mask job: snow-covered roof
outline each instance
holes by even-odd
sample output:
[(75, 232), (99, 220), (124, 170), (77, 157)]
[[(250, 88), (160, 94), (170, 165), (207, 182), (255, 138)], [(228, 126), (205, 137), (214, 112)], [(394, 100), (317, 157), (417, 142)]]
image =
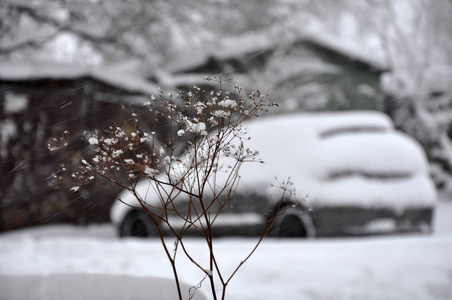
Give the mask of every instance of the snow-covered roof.
[[(175, 72), (179, 72), (195, 68), (206, 64), (210, 58), (222, 60), (244, 57), (244, 55), (262, 52), (276, 49), (281, 46), (281, 38), (274, 35), (279, 34), (270, 30), (268, 31), (250, 32), (235, 36), (223, 38), (214, 49), (207, 49), (207, 48), (195, 50), (183, 51), (180, 56), (173, 59), (167, 64), (168, 69)], [(376, 58), (375, 55), (368, 55), (361, 50), (356, 44), (336, 37), (332, 35), (307, 30), (299, 34), (286, 38), (284, 43), (288, 45), (303, 41), (308, 42), (337, 53), (341, 55), (368, 65), (376, 70), (387, 70), (388, 68), (382, 59)]]
[(27, 62), (20, 62), (0, 61), (0, 80), (11, 81), (26, 81), (40, 79), (76, 79), (85, 77), (89, 77), (130, 92), (150, 95), (156, 93), (158, 87), (141, 76), (138, 71), (124, 65), (96, 66), (89, 67), (80, 65), (72, 65), (52, 63), (35, 62), (31, 63)]
[(330, 34), (325, 33), (321, 34), (317, 33), (305, 33), (302, 39), (309, 42), (330, 50), (349, 58), (351, 60), (357, 61), (365, 64), (377, 71), (385, 71), (389, 70), (389, 66), (384, 62), (383, 58), (378, 56), (374, 53), (370, 54), (368, 51), (364, 51), (353, 41), (349, 41), (342, 39)]
[(248, 54), (264, 51), (276, 48), (279, 44), (279, 40), (275, 39), (267, 32), (252, 32), (230, 37), (223, 38), (213, 49), (207, 48), (192, 50), (188, 51), (184, 51), (177, 57), (168, 62), (167, 67), (170, 71), (177, 72), (181, 72), (202, 66), (208, 62), (210, 58), (222, 60), (241, 57)]

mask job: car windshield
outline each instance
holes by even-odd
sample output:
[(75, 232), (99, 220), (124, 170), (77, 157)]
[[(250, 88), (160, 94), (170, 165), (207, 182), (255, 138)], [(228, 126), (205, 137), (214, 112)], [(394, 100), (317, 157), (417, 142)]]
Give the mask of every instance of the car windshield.
[(388, 127), (374, 126), (351, 126), (349, 127), (345, 127), (335, 128), (319, 132), (319, 137), (323, 139), (323, 138), (327, 138), (342, 134), (353, 133), (364, 133), (381, 132), (388, 131)]
[(341, 171), (331, 171), (328, 175), (327, 180), (338, 180), (347, 177), (355, 177), (353, 176), (368, 178), (366, 179), (385, 180), (395, 180), (399, 179), (400, 180), (407, 179), (415, 175), (411, 172), (398, 172), (396, 171), (378, 172), (354, 170), (345, 170)]

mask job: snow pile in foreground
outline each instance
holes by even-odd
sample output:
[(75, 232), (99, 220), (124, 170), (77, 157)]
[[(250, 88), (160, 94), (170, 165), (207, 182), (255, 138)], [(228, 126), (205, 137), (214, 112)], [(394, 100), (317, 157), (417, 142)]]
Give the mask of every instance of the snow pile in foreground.
[[(228, 300), (313, 299), (319, 300), (338, 299), (380, 299), (439, 300), (452, 299), (452, 217), (452, 202), (439, 201), (435, 219), (435, 235), (420, 235), (388, 236), (361, 238), (304, 240), (266, 239), (257, 251), (232, 280), (228, 288)], [(149, 291), (147, 285), (152, 292), (146, 293), (145, 299), (170, 299), (153, 296), (170, 286), (158, 278), (172, 278), (171, 268), (157, 240), (117, 239), (111, 226), (96, 226), (84, 228), (68, 226), (50, 226), (23, 230), (0, 235), (0, 275), (0, 289), (4, 294), (5, 286), (11, 287), (9, 280), (14, 280), (13, 275), (25, 276), (20, 287), (39, 293), (33, 286), (28, 275), (40, 275), (66, 273), (61, 279), (58, 274), (50, 277), (55, 282), (62, 282), (56, 288), (57, 293), (76, 285), (83, 286), (85, 295), (95, 295), (103, 287), (91, 283), (89, 278), (96, 280), (102, 275), (84, 276), (79, 274), (106, 274), (103, 280), (115, 286), (105, 293), (110, 300), (124, 291), (135, 292), (139, 300), (140, 291), (133, 291), (138, 284), (144, 291)], [(226, 275), (231, 274), (236, 266), (254, 246), (256, 239), (218, 239), (215, 247), (220, 267)], [(181, 256), (178, 260), (181, 279), (188, 284), (184, 291), (188, 298), (188, 286), (195, 286), (203, 279), (203, 274), (191, 266), (190, 262)], [(206, 248), (203, 241), (194, 238), (188, 241), (187, 246), (201, 263), (206, 264), (207, 260)], [(210, 294), (208, 285), (205, 281), (197, 294), (201, 292), (209, 299)]]
[[(172, 279), (153, 277), (139, 277), (127, 275), (95, 274), (77, 273), (59, 274), (58, 273), (47, 275), (0, 275), (0, 281), (1, 299), (54, 300), (71, 300), (94, 299), (98, 300), (125, 299), (152, 299), (171, 300), (179, 298)], [(196, 299), (201, 300), (206, 299), (199, 291), (192, 299)], [(181, 290), (188, 291), (190, 287), (184, 283)]]
[[(267, 239), (233, 279), (228, 287), (228, 300), (313, 299), (408, 299), (412, 300), (439, 299), (452, 299), (452, 252), (452, 236), (431, 237), (423, 236), (350, 239), (328, 239), (313, 241), (274, 239)], [(3, 294), (7, 288), (27, 288), (29, 294), (40, 293), (40, 289), (34, 288), (33, 277), (15, 277), (10, 275), (49, 274), (66, 273), (75, 275), (55, 275), (45, 280), (58, 296), (74, 291), (78, 295), (104, 295), (105, 299), (128, 299), (116, 296), (126, 292), (137, 296), (130, 299), (175, 299), (174, 297), (166, 298), (157, 294), (170, 287), (169, 282), (160, 284), (155, 277), (172, 278), (172, 271), (158, 241), (130, 239), (125, 240), (70, 237), (34, 238), (25, 231), (16, 238), (0, 238), (0, 270), (7, 277), (0, 277), (0, 287)], [(255, 243), (253, 239), (223, 239), (217, 241), (216, 248), (219, 266), (226, 274), (230, 274)], [(192, 266), (182, 255), (178, 260), (181, 279), (188, 284), (183, 291), (188, 300), (188, 286), (196, 286), (203, 278), (203, 274)], [(201, 240), (193, 239), (188, 242), (188, 246), (203, 264), (207, 263), (206, 247)], [(209, 286), (205, 281), (199, 292), (209, 297)], [(107, 275), (98, 277), (79, 275), (93, 273)], [(89, 278), (99, 279), (103, 284), (93, 284)], [(141, 276), (134, 281), (126, 275)], [(104, 290), (105, 283), (115, 288)], [(139, 285), (143, 290), (134, 290)], [(15, 286), (10, 285), (11, 280), (15, 282)]]

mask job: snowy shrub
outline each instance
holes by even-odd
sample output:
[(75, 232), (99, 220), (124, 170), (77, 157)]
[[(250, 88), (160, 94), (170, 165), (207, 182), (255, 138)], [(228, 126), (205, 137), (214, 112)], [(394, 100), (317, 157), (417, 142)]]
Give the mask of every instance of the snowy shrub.
[[(60, 139), (53, 138), (49, 145), (49, 150), (68, 149), (79, 162), (78, 171), (68, 170), (63, 163), (59, 172), (53, 174), (58, 186), (65, 184), (74, 192), (78, 192), (90, 184), (94, 183), (107, 192), (112, 191), (106, 187), (112, 184), (116, 187), (116, 192), (111, 195), (120, 201), (119, 196), (120, 191), (126, 190), (132, 193), (141, 206), (136, 208), (144, 211), (155, 226), (159, 238), (172, 267), (180, 299), (182, 295), (176, 267), (176, 257), (181, 252), (186, 255), (193, 264), (203, 272), (210, 282), (213, 298), (217, 300), (217, 293), (222, 293), (221, 298), (224, 299), (227, 285), (236, 272), (251, 255), (269, 231), (275, 219), (268, 215), (266, 227), (255, 247), (237, 266), (231, 275), (222, 274), (218, 265), (213, 245), (212, 226), (227, 205), (239, 183), (239, 171), (242, 163), (263, 163), (258, 157), (258, 151), (246, 147), (246, 142), (249, 138), (242, 123), (274, 105), (267, 101), (267, 96), (258, 91), (244, 93), (241, 87), (236, 85), (231, 92), (224, 90), (224, 77), (209, 77), (205, 79), (218, 82), (219, 87), (218, 91), (207, 91), (195, 86), (190, 92), (179, 92), (175, 97), (170, 93), (166, 98), (162, 91), (157, 98), (153, 97), (142, 108), (129, 110), (134, 126), (113, 124), (105, 130), (85, 133), (86, 149), (82, 152), (73, 150), (70, 145), (69, 132), (64, 132)], [(184, 237), (188, 230), (197, 230), (206, 241), (208, 264), (204, 265), (193, 257), (184, 242)], [(150, 202), (137, 189), (138, 182), (146, 182), (158, 197), (157, 201)], [(167, 139), (161, 141), (155, 136), (161, 120), (166, 120)], [(280, 203), (292, 195), (291, 186), (282, 186)], [(173, 225), (169, 215), (175, 216), (184, 224), (181, 229)], [(164, 235), (162, 231), (163, 226), (173, 232), (171, 237)], [(188, 200), (182, 208), (178, 199), (183, 198)], [(217, 279), (222, 284), (221, 288), (214, 287)], [(166, 242), (168, 238), (175, 240), (173, 244)], [(147, 131), (142, 128), (153, 128), (155, 131)], [(195, 286), (189, 293), (194, 294)]]

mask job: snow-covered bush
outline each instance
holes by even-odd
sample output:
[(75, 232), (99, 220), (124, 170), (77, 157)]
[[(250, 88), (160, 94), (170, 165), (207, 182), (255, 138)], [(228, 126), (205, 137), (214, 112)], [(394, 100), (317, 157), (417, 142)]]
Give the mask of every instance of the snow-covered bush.
[[(212, 226), (232, 196), (239, 182), (239, 169), (244, 162), (263, 163), (257, 156), (258, 152), (246, 147), (247, 135), (242, 123), (274, 105), (267, 101), (267, 96), (258, 91), (245, 93), (236, 84), (231, 92), (224, 89), (225, 77), (204, 78), (218, 83), (219, 87), (218, 91), (207, 91), (195, 86), (191, 91), (165, 96), (162, 91), (157, 98), (153, 97), (139, 109), (131, 109), (132, 125), (112, 124), (107, 130), (84, 134), (88, 149), (83, 152), (76, 152), (70, 145), (69, 131), (64, 132), (60, 139), (53, 138), (49, 145), (50, 151), (66, 147), (80, 163), (77, 171), (70, 170), (61, 162), (61, 170), (53, 175), (58, 185), (67, 184), (72, 191), (78, 192), (90, 184), (96, 184), (108, 192), (107, 186), (113, 184), (117, 188), (111, 197), (120, 200), (119, 191), (128, 190), (139, 202), (139, 209), (145, 212), (154, 225), (173, 269), (180, 300), (182, 296), (176, 265), (176, 257), (182, 251), (205, 275), (204, 279), (209, 278), (214, 300), (220, 290), (224, 300), (227, 285), (237, 271), (256, 249), (259, 244), (269, 231), (275, 219), (269, 216), (266, 227), (255, 247), (237, 266), (236, 270), (228, 276), (222, 273), (218, 265), (213, 245)], [(196, 230), (205, 238), (209, 263), (204, 265), (193, 257), (184, 242), (184, 237), (188, 230)], [(159, 198), (157, 203), (146, 202), (146, 195), (142, 195), (137, 188), (139, 182), (148, 182), (150, 189), (154, 189)], [(161, 120), (167, 120), (167, 138), (161, 142), (155, 135)], [(289, 187), (283, 186), (280, 201), (292, 195), (293, 191)], [(176, 216), (184, 224), (181, 229), (173, 225), (169, 215)], [(176, 199), (183, 196), (189, 200), (186, 205), (181, 206)], [(163, 226), (170, 229), (172, 237), (165, 236), (162, 231)], [(215, 280), (219, 280), (222, 286), (219, 290), (215, 286)], [(147, 132), (143, 128), (153, 128), (154, 131)], [(167, 243), (169, 238), (175, 243)], [(145, 127), (142, 122), (149, 123)]]

